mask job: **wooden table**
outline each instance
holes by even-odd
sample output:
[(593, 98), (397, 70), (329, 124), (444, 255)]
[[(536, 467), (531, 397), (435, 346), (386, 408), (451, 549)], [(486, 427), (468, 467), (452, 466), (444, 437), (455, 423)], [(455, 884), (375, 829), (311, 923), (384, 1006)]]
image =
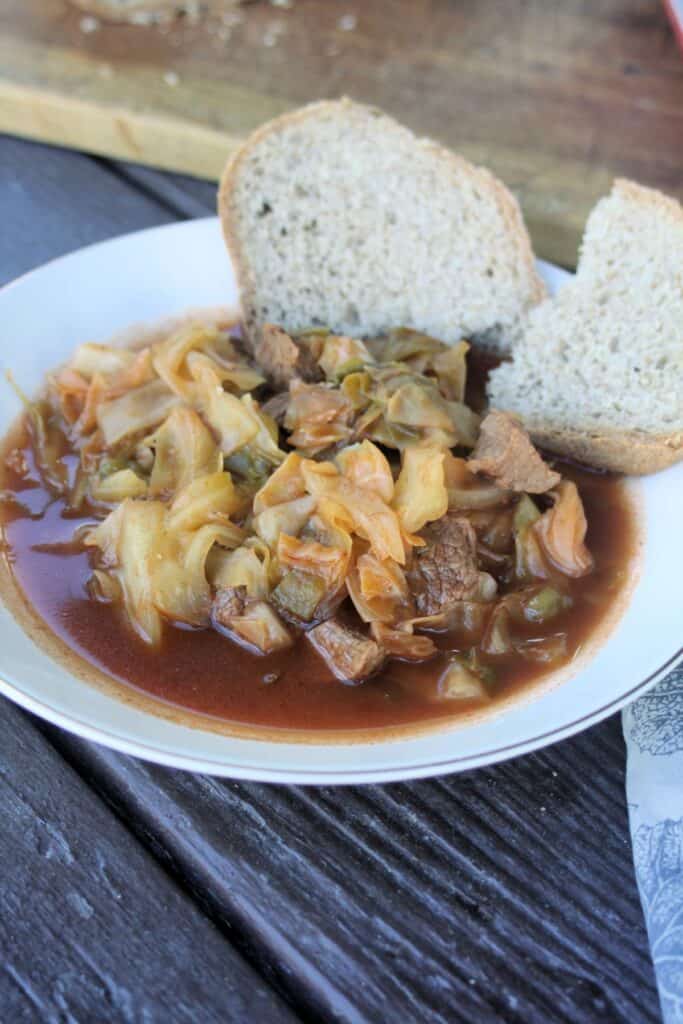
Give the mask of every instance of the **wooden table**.
[[(0, 1019), (8, 1024), (36, 1021), (121, 1024), (335, 1022), (420, 1024), (654, 1022), (660, 1019), (651, 964), (633, 873), (624, 792), (624, 750), (618, 717), (545, 751), (492, 768), (431, 781), (347, 789), (282, 787), (220, 781), (143, 764), (50, 728), (3, 701), (0, 710)], [(0, 274), (3, 282), (60, 253), (121, 232), (211, 212), (215, 194), (209, 185), (6, 137), (0, 140)], [(4, 346), (31, 342), (9, 336), (4, 324)]]

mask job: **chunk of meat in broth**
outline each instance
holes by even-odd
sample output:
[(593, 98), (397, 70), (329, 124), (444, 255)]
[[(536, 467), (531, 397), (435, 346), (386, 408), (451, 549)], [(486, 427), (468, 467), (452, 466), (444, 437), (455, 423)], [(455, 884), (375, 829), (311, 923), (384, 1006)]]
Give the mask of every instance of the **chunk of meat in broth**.
[(500, 487), (513, 491), (539, 494), (547, 492), (559, 484), (561, 476), (546, 464), (534, 447), (526, 431), (515, 417), (505, 412), (493, 410), (487, 414), (481, 425), (479, 438), (467, 465), (470, 470), (493, 479)]
[(359, 684), (379, 670), (385, 659), (385, 654), (380, 645), (371, 638), (358, 630), (348, 627), (334, 618), (319, 624), (305, 635), (334, 673), (340, 680), (350, 683)]
[(312, 355), (305, 345), (298, 343), (283, 329), (273, 324), (264, 324), (254, 344), (254, 358), (267, 375), (270, 383), (277, 390), (286, 389), (292, 379), (299, 377), (309, 382), (320, 380), (322, 376)]
[(421, 534), (426, 543), (424, 547), (415, 550), (413, 563), (407, 575), (418, 612), (422, 616), (432, 616), (447, 612), (458, 602), (472, 596), (479, 586), (481, 576), (477, 559), (477, 538), (473, 527), (466, 518), (453, 514), (447, 514), (424, 529)]

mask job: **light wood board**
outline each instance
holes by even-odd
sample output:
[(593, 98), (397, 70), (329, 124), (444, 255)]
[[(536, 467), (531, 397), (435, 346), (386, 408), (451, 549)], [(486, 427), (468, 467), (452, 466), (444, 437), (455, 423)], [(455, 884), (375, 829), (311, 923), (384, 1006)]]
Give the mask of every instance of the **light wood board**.
[(502, 4), (488, 0), (460, 3), (443, 0), (324, 0), (292, 0), (288, 9), (264, 0), (227, 12), (227, 25), (216, 15), (194, 26), (182, 21), (170, 29), (99, 24), (95, 31), (83, 32), (83, 15), (64, 0), (4, 0), (0, 12), (0, 130), (215, 180), (228, 154), (248, 132), (273, 115), (310, 100), (344, 94), (381, 106), (420, 133), (432, 135), (495, 171), (519, 196), (539, 255), (570, 266), (575, 264), (578, 240), (589, 208), (619, 173), (683, 197), (683, 63), (661, 5), (633, 0), (606, 0), (593, 4), (570, 0), (558, 5), (539, 0)]

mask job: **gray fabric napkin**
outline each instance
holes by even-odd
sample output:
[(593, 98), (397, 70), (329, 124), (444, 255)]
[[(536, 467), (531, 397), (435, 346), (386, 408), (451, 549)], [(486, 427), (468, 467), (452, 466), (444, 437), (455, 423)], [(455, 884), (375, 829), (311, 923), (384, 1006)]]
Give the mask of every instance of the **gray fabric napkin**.
[(665, 1024), (683, 1024), (683, 668), (678, 668), (644, 696), (625, 709), (622, 716), (623, 729), (627, 747), (627, 796), (636, 875), (647, 927)]

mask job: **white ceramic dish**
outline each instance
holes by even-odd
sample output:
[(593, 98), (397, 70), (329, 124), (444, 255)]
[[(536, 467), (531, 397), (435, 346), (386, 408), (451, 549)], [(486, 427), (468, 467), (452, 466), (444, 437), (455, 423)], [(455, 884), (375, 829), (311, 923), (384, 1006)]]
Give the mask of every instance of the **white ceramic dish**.
[[(359, 783), (420, 777), (472, 768), (530, 751), (576, 732), (604, 718), (644, 692), (683, 658), (683, 620), (678, 589), (683, 573), (683, 536), (680, 525), (683, 484), (683, 463), (663, 473), (629, 484), (642, 508), (646, 537), (641, 576), (622, 621), (586, 667), (554, 689), (545, 689), (483, 721), (465, 726), (449, 726), (426, 735), (371, 743), (337, 744), (281, 743), (231, 737), (169, 721), (117, 699), (76, 678), (36, 646), (5, 607), (0, 606), (0, 692), (31, 711), (86, 738), (159, 763), (218, 775), (290, 783)], [(158, 320), (190, 308), (235, 303), (235, 283), (215, 218), (144, 231), (94, 246), (48, 264), (0, 291), (3, 368), (9, 366), (27, 391), (38, 389), (45, 370), (62, 362), (81, 341), (106, 338), (136, 322)], [(10, 388), (0, 387), (0, 433), (4, 433), (19, 409)], [(544, 264), (541, 270), (552, 288), (565, 278), (565, 272)]]

